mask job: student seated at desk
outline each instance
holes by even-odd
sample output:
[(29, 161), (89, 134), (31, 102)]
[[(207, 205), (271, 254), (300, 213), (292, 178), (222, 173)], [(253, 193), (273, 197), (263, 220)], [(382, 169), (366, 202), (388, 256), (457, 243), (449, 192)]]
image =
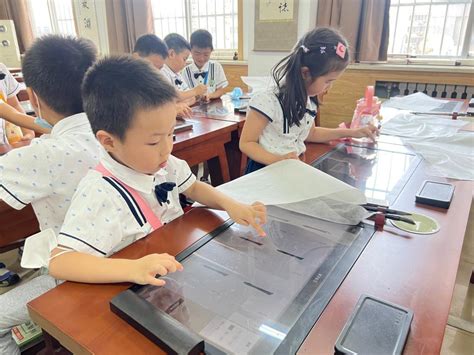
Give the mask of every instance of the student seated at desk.
[(273, 76), (276, 83), (276, 87), (255, 94), (249, 102), (249, 110), (239, 143), (240, 150), (249, 157), (246, 174), (270, 164), (286, 159), (297, 159), (306, 149), (305, 142), (325, 142), (345, 137), (371, 137), (374, 141), (378, 130), (373, 125), (357, 129), (335, 129), (316, 127), (314, 122), (318, 105), (317, 96), (330, 88), (335, 80), (340, 77), (349, 63), (349, 52), (347, 48), (347, 41), (337, 31), (330, 28), (317, 28), (305, 34), (296, 44), (291, 54), (281, 60), (273, 70)]
[(154, 277), (158, 274), (163, 275), (183, 268), (174, 258), (167, 254), (151, 254), (136, 260), (105, 258), (183, 214), (179, 201), (179, 192), (209, 207), (226, 210), (231, 218), (238, 223), (253, 226), (260, 235), (265, 235), (260, 225), (266, 221), (266, 209), (262, 204), (244, 205), (230, 198), (207, 184), (197, 181), (186, 162), (171, 155), (173, 144), (173, 132), (176, 121), (176, 90), (155, 70), (145, 62), (127, 57), (114, 57), (100, 61), (88, 72), (83, 85), (84, 107), (97, 138), (104, 149), (102, 158), (97, 170), (90, 171), (81, 181), (75, 194), (58, 238), (58, 247), (52, 251), (49, 267), (50, 274), (58, 279), (92, 283), (130, 282), (142, 284), (164, 285), (164, 281)]
[(171, 84), (175, 86), (178, 91), (178, 114), (185, 117), (191, 116), (191, 111), (190, 106), (203, 97), (207, 98), (207, 86), (200, 84), (190, 90), (180, 72), (186, 67), (186, 62), (190, 54), (190, 43), (183, 37), (175, 32), (167, 35), (164, 39), (168, 47), (168, 57), (165, 64), (162, 69), (161, 72), (168, 80)]
[(144, 59), (150, 62), (153, 66), (159, 70), (162, 69), (168, 56), (168, 47), (164, 41), (154, 34), (146, 34), (139, 37), (136, 42), (133, 51), (133, 56), (137, 58), (139, 57)]
[[(98, 162), (99, 146), (91, 130), (89, 122), (83, 111), (80, 89), (82, 80), (86, 71), (93, 63), (97, 55), (91, 41), (77, 38), (57, 36), (44, 36), (34, 42), (24, 56), (23, 65), (23, 72), (31, 102), (38, 116), (45, 125), (51, 128), (51, 133), (32, 140), (29, 146), (15, 149), (0, 158), (0, 199), (15, 209), (21, 209), (31, 203), (42, 231), (50, 228), (57, 234), (59, 232), (77, 184), (90, 168), (95, 167)], [(49, 275), (43, 274), (14, 289), (0, 295), (0, 354), (20, 354), (19, 349), (11, 335), (11, 328), (29, 320), (26, 304), (30, 301), (56, 286), (56, 280)]]
[(221, 63), (209, 59), (213, 50), (212, 37), (211, 33), (204, 29), (200, 29), (193, 32), (190, 39), (191, 51), (193, 62), (184, 69), (182, 73), (187, 86), (193, 88), (201, 84), (207, 85), (208, 97), (210, 99), (220, 98), (225, 92), (225, 88), (229, 85)]
[[(15, 79), (4, 64), (0, 62), (0, 144), (8, 144), (6, 133), (9, 126), (7, 122), (21, 127), (22, 136), (20, 140), (28, 141), (34, 138), (34, 132), (30, 129), (35, 126), (31, 117), (26, 115), (16, 95), (21, 91), (21, 86)], [(10, 111), (18, 115), (18, 116), (15, 115), (10, 118)]]

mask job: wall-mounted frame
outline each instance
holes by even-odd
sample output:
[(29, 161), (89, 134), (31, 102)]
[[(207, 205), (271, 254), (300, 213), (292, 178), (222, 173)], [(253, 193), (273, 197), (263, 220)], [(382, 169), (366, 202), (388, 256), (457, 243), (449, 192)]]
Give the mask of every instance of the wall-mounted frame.
[(255, 25), (254, 29), (255, 33), (254, 40), (254, 51), (291, 51), (297, 40), (297, 34), (298, 28), (297, 24), (298, 14), (298, 0), (257, 0), (255, 3)]

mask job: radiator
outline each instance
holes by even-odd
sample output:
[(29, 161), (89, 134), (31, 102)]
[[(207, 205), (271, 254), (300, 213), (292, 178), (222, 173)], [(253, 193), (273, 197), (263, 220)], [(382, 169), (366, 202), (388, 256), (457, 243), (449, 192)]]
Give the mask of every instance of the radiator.
[(404, 96), (418, 92), (422, 92), (430, 96), (438, 98), (452, 98), (461, 99), (474, 98), (474, 87), (472, 86), (447, 84), (417, 83), (400, 82), (380, 81), (376, 81), (375, 90), (375, 95), (381, 98), (389, 98), (395, 96)]

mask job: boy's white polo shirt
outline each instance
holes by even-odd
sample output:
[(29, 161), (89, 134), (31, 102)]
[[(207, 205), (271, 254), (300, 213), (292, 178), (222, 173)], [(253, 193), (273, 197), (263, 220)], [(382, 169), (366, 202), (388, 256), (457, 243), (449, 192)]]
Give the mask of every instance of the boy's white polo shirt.
[(180, 73), (176, 73), (165, 64), (164, 65), (160, 71), (165, 77), (176, 89), (180, 91), (184, 91), (189, 89), (189, 87), (184, 79), (181, 75)]
[(0, 63), (0, 73), (1, 73), (5, 74), (5, 78), (2, 80), (0, 80), (0, 91), (5, 99), (7, 99), (16, 96), (21, 89), (21, 86), (8, 70), (8, 68), (2, 63)]
[(217, 61), (209, 60), (200, 70), (196, 65), (194, 61), (183, 69), (182, 73), (181, 73), (188, 87), (193, 88), (201, 84), (207, 85), (211, 93), (217, 90), (228, 86), (228, 82), (223, 68), (221, 64)]
[(89, 122), (85, 113), (80, 113), (63, 119), (54, 125), (50, 134), (45, 134), (38, 138), (33, 139), (29, 146), (15, 149), (0, 158), (0, 198), (15, 209), (21, 209), (31, 203), (40, 225), (40, 230), (51, 228), (58, 234), (76, 187), (80, 180), (86, 175), (87, 171), (97, 165), (99, 158), (99, 145), (92, 132)]
[[(125, 191), (120, 192), (97, 171), (92, 170), (83, 178), (78, 187), (58, 238), (59, 244), (77, 251), (99, 256), (108, 256), (152, 232), (151, 227), (137, 208), (133, 198)], [(148, 175), (137, 172), (115, 161), (109, 154), (103, 150), (101, 162), (108, 171), (117, 179), (131, 187), (140, 194), (163, 224), (167, 223), (182, 215), (183, 211), (179, 201), (179, 194), (188, 189), (196, 180), (187, 163), (173, 156), (169, 157), (167, 166), (153, 175)], [(177, 185), (168, 195), (169, 203), (159, 204), (154, 192), (155, 186), (165, 182), (173, 182)]]
[(300, 122), (300, 126), (294, 125), (290, 127), (288, 121), (284, 116), (281, 104), (276, 95), (274, 89), (269, 90), (256, 93), (249, 102), (249, 107), (267, 118), (269, 122), (263, 130), (259, 138), (259, 144), (266, 150), (271, 153), (281, 155), (287, 154), (291, 152), (296, 152), (299, 155), (306, 151), (305, 141), (314, 125), (314, 121), (316, 114), (317, 106), (309, 99), (306, 107), (307, 111)]

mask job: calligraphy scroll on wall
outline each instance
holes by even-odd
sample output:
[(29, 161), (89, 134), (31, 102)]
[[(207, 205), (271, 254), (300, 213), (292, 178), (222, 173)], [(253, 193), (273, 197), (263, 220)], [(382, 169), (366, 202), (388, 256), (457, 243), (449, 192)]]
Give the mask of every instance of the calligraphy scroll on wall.
[(73, 0), (75, 22), (78, 36), (91, 40), (102, 54), (108, 54), (109, 50), (105, 18), (105, 2), (102, 0)]
[(291, 50), (297, 40), (298, 0), (259, 0), (255, 2), (255, 24), (254, 51), (287, 51)]

